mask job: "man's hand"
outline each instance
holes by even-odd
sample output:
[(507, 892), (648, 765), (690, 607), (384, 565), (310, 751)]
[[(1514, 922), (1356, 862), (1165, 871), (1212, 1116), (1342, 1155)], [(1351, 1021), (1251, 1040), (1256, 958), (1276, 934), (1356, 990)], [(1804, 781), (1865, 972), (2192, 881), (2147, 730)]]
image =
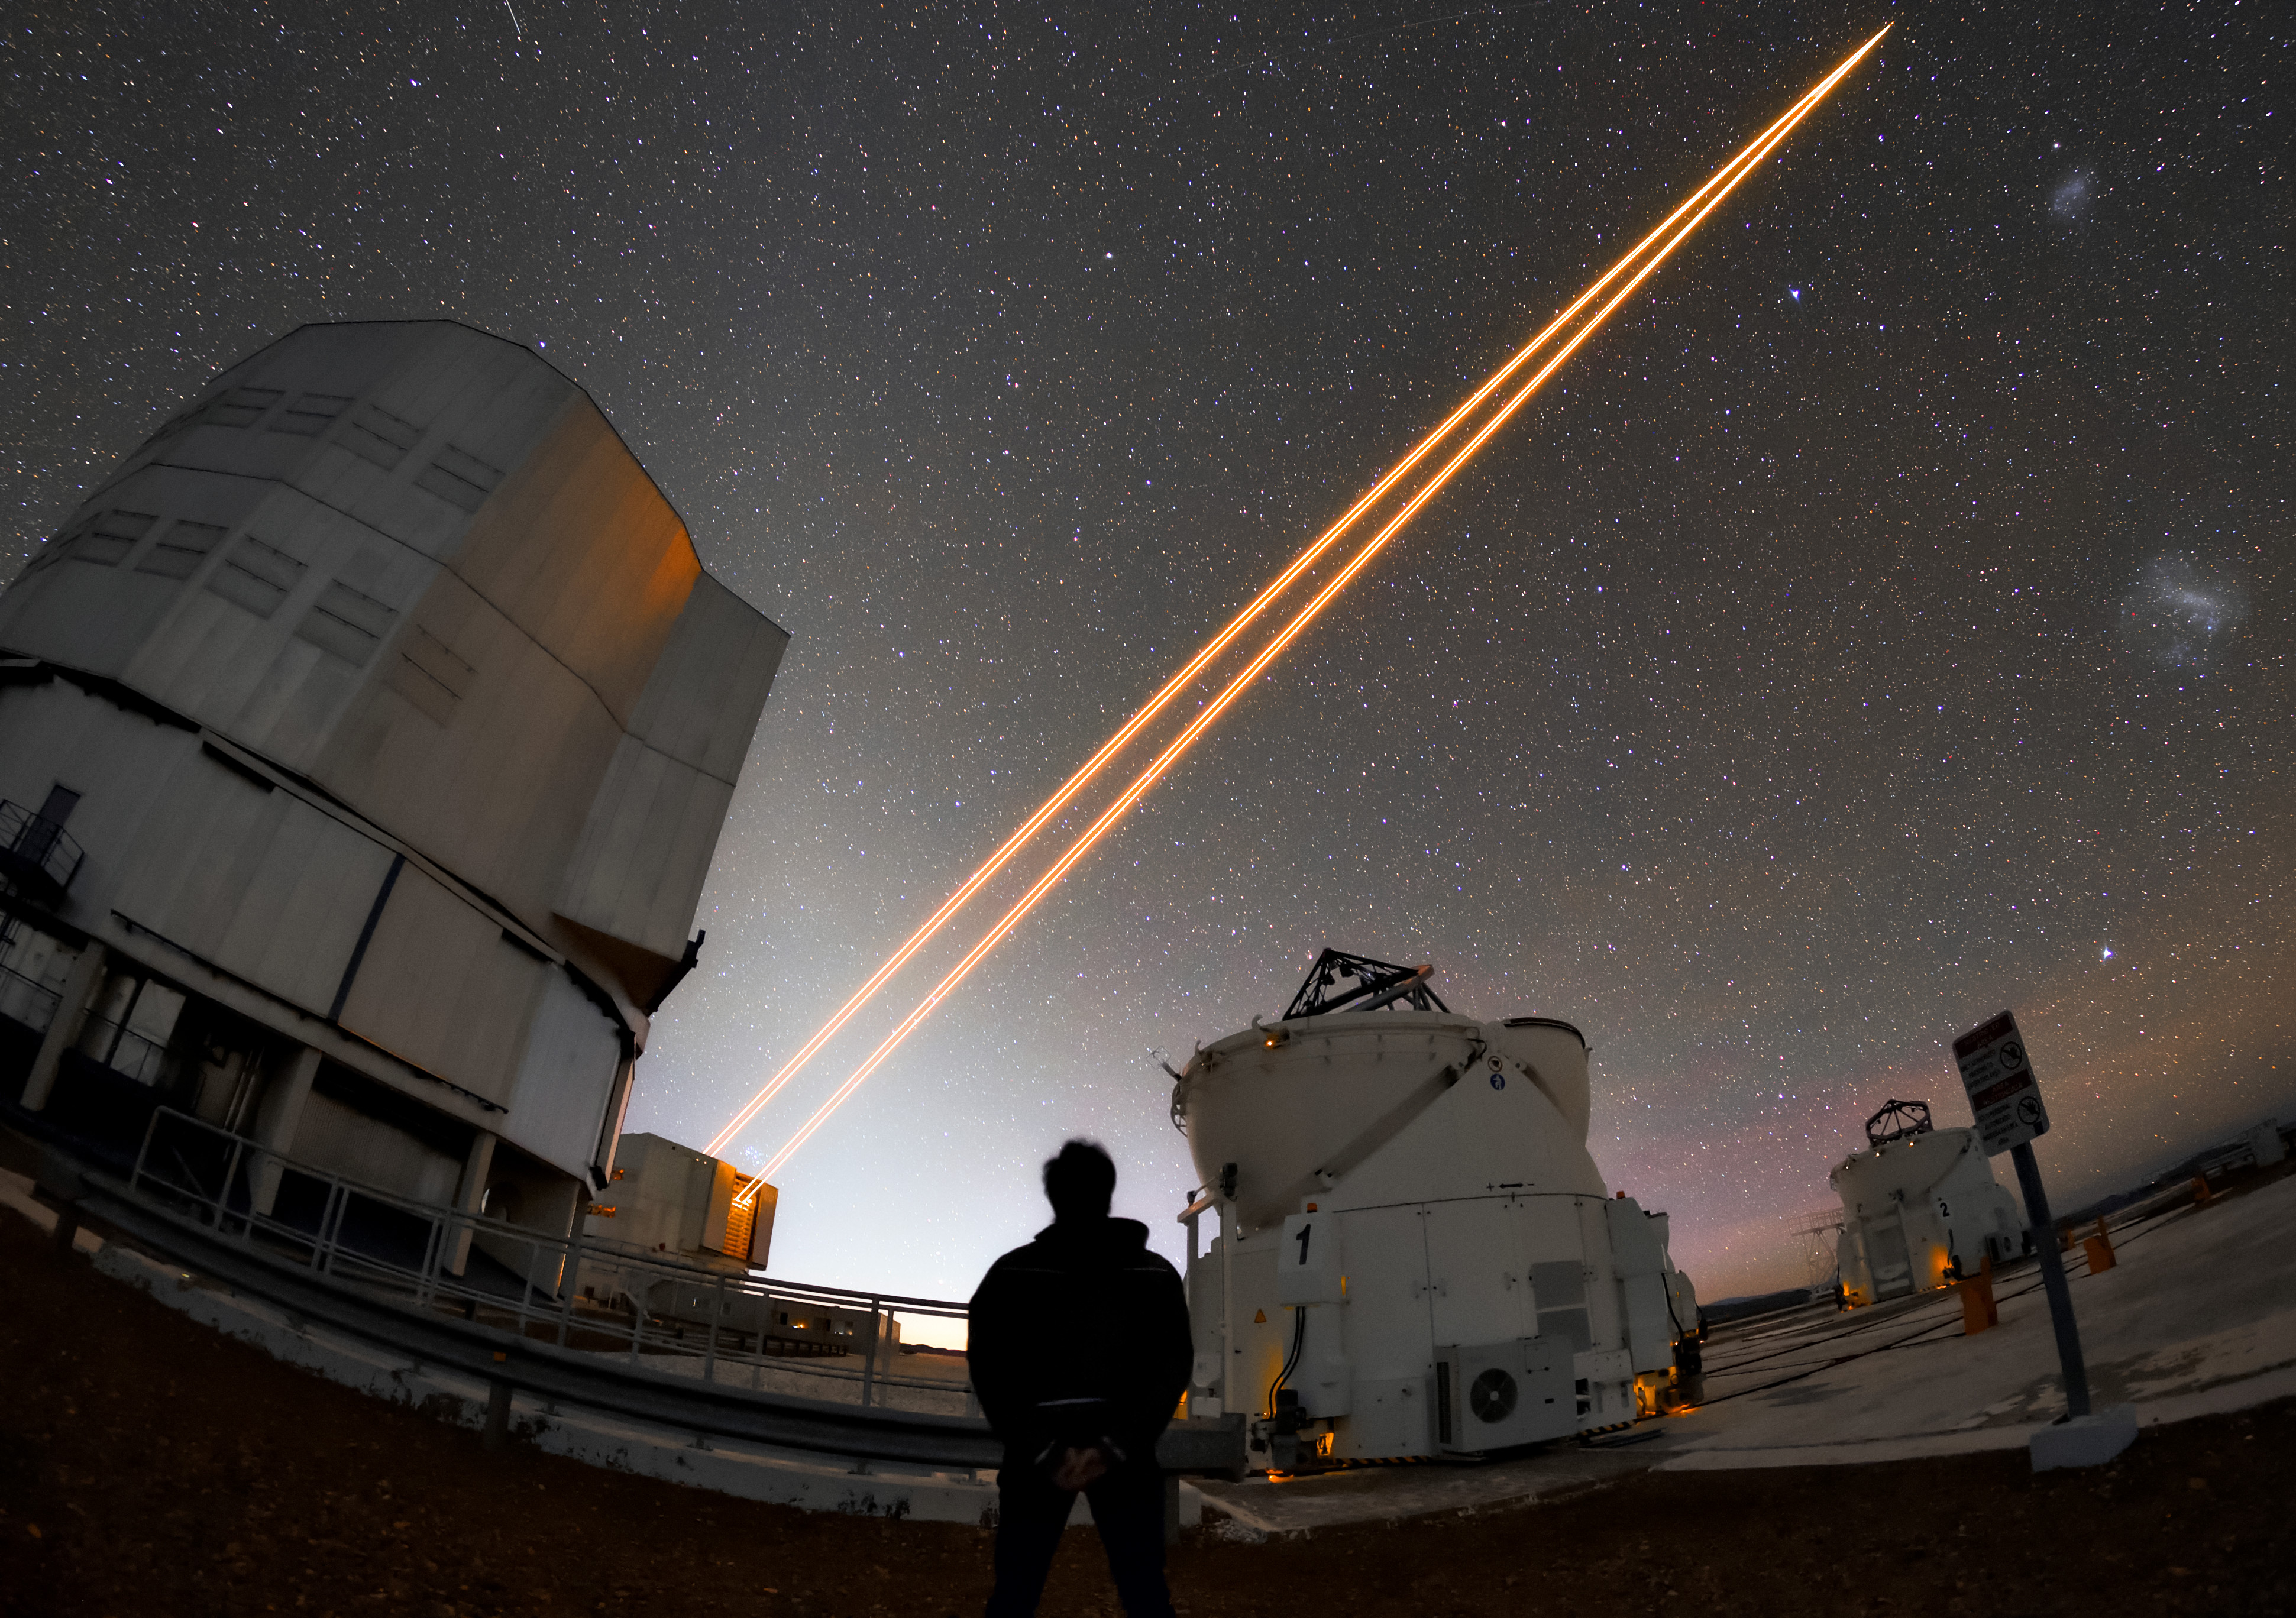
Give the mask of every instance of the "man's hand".
[(1108, 1473), (1110, 1466), (1108, 1456), (1097, 1447), (1081, 1449), (1070, 1448), (1066, 1450), (1054, 1473), (1052, 1480), (1057, 1488), (1071, 1493), (1082, 1491)]

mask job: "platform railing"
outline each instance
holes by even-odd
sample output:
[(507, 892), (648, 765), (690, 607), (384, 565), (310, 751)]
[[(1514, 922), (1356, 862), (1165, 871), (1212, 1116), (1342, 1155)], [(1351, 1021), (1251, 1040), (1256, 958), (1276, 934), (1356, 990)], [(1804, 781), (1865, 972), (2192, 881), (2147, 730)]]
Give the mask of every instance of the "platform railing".
[[(944, 1413), (978, 1415), (968, 1378), (899, 1375), (885, 1328), (899, 1317), (965, 1320), (964, 1303), (732, 1273), (671, 1261), (627, 1244), (578, 1233), (565, 1238), (407, 1197), (290, 1157), (173, 1108), (160, 1107), (148, 1124), (127, 1181), (131, 1193), (279, 1260), (430, 1312), (463, 1316), (578, 1352), (620, 1356), (648, 1369), (695, 1376), (707, 1384), (765, 1390), (767, 1374), (811, 1379), (810, 1396), (848, 1401), (835, 1389), (849, 1384), (860, 1407), (917, 1408), (916, 1393), (940, 1393), (955, 1406)], [(470, 1276), (478, 1254), (508, 1275), (507, 1284), (490, 1287)], [(807, 1336), (781, 1324), (801, 1313)], [(808, 1346), (832, 1351), (814, 1358), (795, 1352)]]
[(166, 1069), (167, 1053), (165, 1044), (136, 1032), (125, 1023), (91, 1014), (85, 1018), (78, 1042), (80, 1052), (102, 1066), (148, 1087), (157, 1082)]
[(0, 1016), (5, 1016), (36, 1032), (45, 1032), (51, 1025), (61, 1002), (61, 993), (12, 968), (0, 968)]
[(20, 879), (36, 877), (39, 884), (52, 887), (51, 897), (60, 895), (70, 885), (85, 857), (80, 846), (60, 824), (12, 800), (0, 800), (0, 867)]

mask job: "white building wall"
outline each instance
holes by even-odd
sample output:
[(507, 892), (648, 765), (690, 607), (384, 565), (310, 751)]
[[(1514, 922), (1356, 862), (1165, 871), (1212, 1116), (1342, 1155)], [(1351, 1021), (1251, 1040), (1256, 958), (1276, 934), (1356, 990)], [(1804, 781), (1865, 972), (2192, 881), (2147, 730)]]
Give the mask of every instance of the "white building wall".
[[(391, 886), (339, 1016), (342, 1026), (492, 1102), (509, 1106), (518, 1075), (521, 1051), (553, 976), (564, 979), (531, 949), (513, 943), (500, 920), (477, 909), (418, 867), (406, 865)], [(559, 1161), (584, 1162), (578, 1154)]]
[[(587, 398), (532, 354), (446, 322), (304, 330), (231, 370), (195, 408), (136, 454), (0, 601), (0, 647), (121, 682), (321, 786), (510, 908), (638, 1011), (678, 960), (732, 788), (786, 635), (705, 576), (679, 520)], [(653, 960), (592, 953), (585, 931), (561, 929), (562, 901), (579, 927), (634, 945)]]
[(390, 1124), (382, 1123), (322, 1091), (316, 1091), (307, 1099), (291, 1148), (294, 1158), (404, 1197), (436, 1204), (448, 1203), (454, 1196), (462, 1165), (458, 1158)]
[(261, 789), (218, 764), (193, 741), (168, 780), (171, 790), (136, 829), (110, 896), (111, 909), (153, 935), (316, 1016), (327, 1017), (373, 901), (392, 862), (391, 852), (289, 792)]
[(583, 393), (530, 352), (447, 322), (305, 328), (234, 366), (120, 467), (0, 601), (0, 795), (37, 806), (59, 780), (83, 795), (67, 829), (88, 852), (59, 915), (144, 960), (170, 950), (245, 989), (234, 1006), (276, 1003), (281, 1031), (317, 1017), (351, 1036), (343, 1060), (571, 1174), (587, 1174), (627, 1045), (644, 1046), (647, 1007), (674, 978), (724, 816), (787, 636), (706, 575), (677, 516)]
[[(1190, 1296), (1214, 1305), (1196, 1312), (1196, 1396), (1234, 1413), (1260, 1414), (1305, 1313), (1299, 1363), (1290, 1379), (1308, 1416), (1329, 1422), (1335, 1456), (1372, 1458), (1431, 1454), (1439, 1442), (1426, 1418), (1439, 1360), (1536, 1346), (1568, 1366), (1570, 1396), (1527, 1413), (1501, 1444), (1595, 1430), (1634, 1418), (1636, 1375), (1669, 1368), (1676, 1337), (1669, 1295), (1695, 1296), (1666, 1256), (1664, 1225), (1607, 1190), (1587, 1148), (1586, 1046), (1575, 1030), (1553, 1023), (1483, 1024), (1449, 1014), (1382, 1011), (1330, 1015), (1254, 1028), (1201, 1048), (1176, 1088), (1199, 1176), (1216, 1187), (1234, 1163), (1235, 1194), (1218, 1198), (1223, 1234), (1191, 1265)], [(1340, 1279), (1341, 1295), (1308, 1295), (1286, 1284), (1311, 1247), (1292, 1247), (1308, 1221)], [(1447, 1448), (1485, 1449), (1480, 1426), (1456, 1429)]]
[(518, 1070), (505, 1139), (547, 1162), (589, 1162), (600, 1140), (609, 1094), (621, 1058), (621, 1030), (562, 972), (547, 974)]

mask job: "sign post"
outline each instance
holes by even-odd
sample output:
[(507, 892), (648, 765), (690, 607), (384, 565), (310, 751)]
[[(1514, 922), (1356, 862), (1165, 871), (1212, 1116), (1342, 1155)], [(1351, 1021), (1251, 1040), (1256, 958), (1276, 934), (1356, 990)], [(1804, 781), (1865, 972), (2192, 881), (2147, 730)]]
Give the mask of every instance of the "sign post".
[(1953, 1050), (1985, 1150), (1989, 1156), (2006, 1151), (2012, 1156), (2033, 1233), (2064, 1379), (2069, 1415), (2078, 1419), (2091, 1414), (2090, 1394), (2067, 1280), (2045, 1190), (2030, 1142), (2049, 1130), (2049, 1122), (2023, 1042), (2011, 1013), (2005, 1011), (1955, 1040)]

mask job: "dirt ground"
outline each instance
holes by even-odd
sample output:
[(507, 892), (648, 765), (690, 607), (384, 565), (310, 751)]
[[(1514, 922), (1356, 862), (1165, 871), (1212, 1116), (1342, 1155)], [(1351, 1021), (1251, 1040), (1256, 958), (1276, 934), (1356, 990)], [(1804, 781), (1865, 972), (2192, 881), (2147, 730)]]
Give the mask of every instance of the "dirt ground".
[[(974, 1614), (987, 1593), (990, 1535), (977, 1529), (804, 1514), (608, 1472), (532, 1452), (483, 1453), (478, 1436), (287, 1369), (64, 1258), (23, 1221), (0, 1215), (0, 1613), (9, 1618), (247, 1614), (472, 1614), (834, 1615)], [(1278, 1614), (2281, 1614), (2296, 1607), (2296, 1401), (2149, 1432), (2113, 1467), (2033, 1478), (2022, 1452), (1873, 1467), (1636, 1476), (1556, 1503), (1250, 1544), (1193, 1531), (1172, 1557), (1177, 1605), (1195, 1618), (1273, 1618)], [(1114, 1600), (1090, 1529), (1071, 1531), (1043, 1607), (1047, 1615), (1114, 1613)]]

